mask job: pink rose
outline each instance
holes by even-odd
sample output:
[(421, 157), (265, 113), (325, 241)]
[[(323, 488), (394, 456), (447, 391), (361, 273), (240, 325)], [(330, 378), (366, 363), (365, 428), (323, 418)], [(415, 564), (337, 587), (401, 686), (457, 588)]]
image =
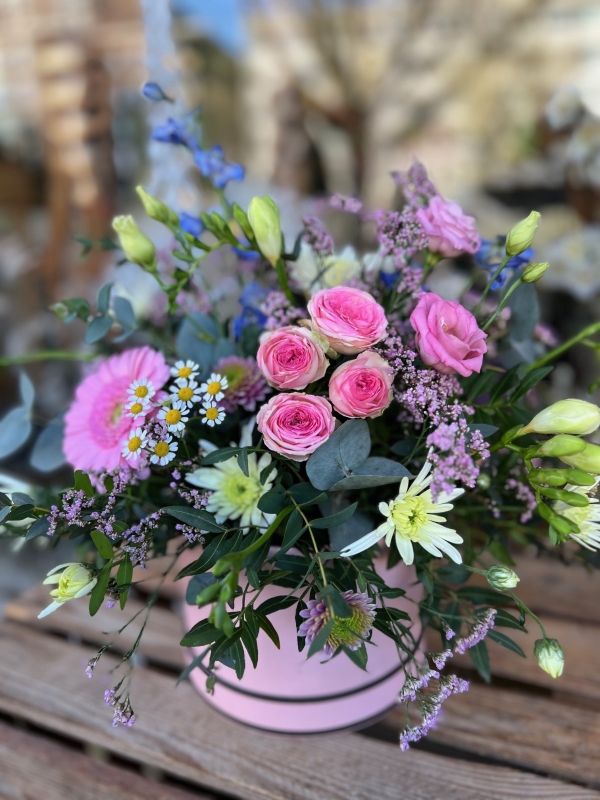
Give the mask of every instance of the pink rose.
[(446, 200), (439, 195), (435, 195), (429, 202), (427, 206), (418, 209), (416, 216), (429, 238), (429, 249), (446, 257), (452, 257), (464, 253), (475, 253), (479, 249), (481, 241), (477, 231), (474, 217), (466, 216), (458, 204)]
[(318, 337), (312, 331), (296, 326), (287, 326), (277, 330), (262, 334), (257, 355), (258, 366), (270, 385), (282, 390), (291, 389), (298, 390), (323, 377), (329, 364), (322, 347), (314, 340)]
[(375, 352), (364, 352), (352, 361), (347, 362), (336, 369), (331, 377), (329, 385), (329, 397), (336, 411), (347, 417), (358, 417), (363, 418), (380, 416), (389, 405), (392, 399), (392, 378), (389, 363)]
[(315, 330), (326, 337), (333, 349), (342, 354), (354, 354), (360, 352), (385, 338), (387, 322), (384, 310), (369, 293), (354, 288), (338, 286), (333, 288), (320, 290), (313, 295), (308, 304), (308, 310)]
[(469, 377), (474, 371), (480, 373), (484, 354), (488, 351), (484, 340), (488, 336), (478, 326), (474, 315), (456, 301), (446, 301), (434, 293), (427, 293), (421, 299), (410, 317), (411, 324), (416, 333), (416, 345), (425, 364), (445, 374), (457, 372), (464, 377)]
[(335, 421), (330, 403), (325, 398), (301, 393), (280, 394), (271, 398), (267, 404), (262, 406), (257, 415), (257, 428), (263, 434), (266, 445), (272, 450), (286, 456), (295, 461), (306, 461), (315, 450), (328, 439), (335, 429)]

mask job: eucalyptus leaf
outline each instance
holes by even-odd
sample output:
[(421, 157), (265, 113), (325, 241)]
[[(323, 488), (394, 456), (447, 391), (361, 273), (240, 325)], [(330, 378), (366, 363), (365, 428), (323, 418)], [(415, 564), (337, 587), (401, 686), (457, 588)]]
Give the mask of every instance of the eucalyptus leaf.
[(32, 425), (30, 419), (30, 409), (26, 406), (19, 406), (6, 414), (0, 421), (0, 460), (18, 451), (28, 440), (32, 430)]
[(24, 371), (20, 371), (19, 378), (20, 393), (23, 401), (23, 405), (29, 410), (32, 408), (35, 397), (35, 389), (29, 377)]
[(61, 414), (50, 422), (41, 432), (37, 438), (33, 446), (30, 457), (30, 465), (38, 471), (46, 473), (54, 471), (67, 463), (63, 450), (64, 426), (64, 415)]
[(107, 316), (97, 316), (92, 320), (88, 326), (84, 339), (85, 344), (93, 344), (102, 339), (111, 329), (113, 322), (111, 318)]
[(186, 316), (177, 334), (175, 345), (177, 355), (184, 360), (190, 359), (202, 365), (202, 370), (198, 379), (203, 380), (209, 375), (215, 360), (216, 345), (219, 338), (217, 323), (207, 315), (199, 313), (193, 313)]
[(513, 292), (507, 304), (511, 310), (511, 314), (509, 322), (509, 330), (511, 339), (521, 341), (529, 339), (532, 335), (539, 318), (539, 305), (535, 285), (531, 283), (523, 283)]
[(97, 304), (99, 313), (105, 315), (108, 313), (110, 297), (111, 290), (114, 284), (112, 283), (108, 283), (103, 286), (100, 290), (98, 296)]
[(133, 308), (129, 300), (123, 297), (118, 296), (114, 298), (113, 305), (116, 318), (121, 325), (128, 328), (136, 328), (136, 320)]
[(327, 490), (350, 474), (366, 460), (370, 452), (371, 442), (368, 424), (365, 420), (357, 419), (347, 421), (330, 436), (328, 440), (315, 451), (308, 460), (306, 469), (309, 479), (315, 488)]

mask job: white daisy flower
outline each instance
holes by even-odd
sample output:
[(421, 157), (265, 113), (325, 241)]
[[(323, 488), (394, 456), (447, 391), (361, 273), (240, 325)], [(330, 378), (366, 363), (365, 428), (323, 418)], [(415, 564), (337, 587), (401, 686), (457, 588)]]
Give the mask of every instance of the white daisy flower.
[[(207, 510), (214, 514), (217, 521), (221, 523), (227, 520), (239, 520), (240, 527), (245, 528), (252, 526), (265, 528), (272, 523), (276, 515), (262, 512), (256, 507), (260, 499), (271, 488), (277, 476), (277, 470), (271, 471), (264, 485), (260, 484), (260, 473), (271, 463), (272, 457), (267, 452), (257, 460), (257, 453), (248, 453), (248, 476), (244, 475), (235, 457), (209, 467), (201, 467), (186, 476), (186, 481), (194, 486), (212, 490), (207, 502)], [(251, 446), (251, 433), (254, 419), (249, 424), (243, 427), (240, 447)], [(203, 440), (200, 443), (205, 454), (217, 449), (212, 443)]]
[(581, 529), (579, 534), (569, 534), (570, 537), (589, 550), (600, 549), (600, 504), (596, 494), (600, 480), (598, 476), (592, 486), (580, 486), (566, 485), (565, 489), (588, 497), (589, 505), (582, 507), (573, 507), (561, 501), (556, 501), (553, 507), (555, 512), (573, 521)]
[(147, 434), (140, 426), (131, 431), (128, 439), (123, 442), (122, 456), (128, 460), (136, 461), (143, 455), (145, 447), (147, 443)]
[(442, 492), (434, 503), (429, 487), (431, 480), (430, 472), (432, 465), (428, 460), (419, 474), (413, 481), (409, 489), (409, 479), (405, 477), (401, 481), (398, 496), (389, 503), (379, 503), (379, 511), (388, 519), (376, 529), (342, 550), (341, 555), (347, 557), (355, 555), (373, 546), (384, 536), (388, 547), (394, 537), (402, 558), (408, 566), (414, 562), (413, 543), (418, 543), (428, 552), (435, 556), (440, 557), (444, 554), (457, 563), (462, 563), (461, 553), (449, 542), (458, 544), (463, 542), (462, 537), (442, 524), (446, 521), (443, 515), (453, 509), (452, 501), (464, 493), (464, 489), (454, 488), (450, 494)]
[(201, 410), (200, 413), (203, 417), (201, 422), (207, 424), (211, 427), (222, 423), (225, 417), (225, 409), (218, 406), (214, 401), (205, 401)]
[(200, 392), (204, 394), (204, 399), (207, 401), (218, 401), (222, 400), (224, 396), (224, 392), (228, 387), (228, 382), (227, 378), (213, 372), (210, 376), (209, 380), (201, 384), (200, 388)]
[(171, 375), (176, 378), (183, 378), (194, 379), (200, 370), (200, 366), (191, 360), (185, 361), (181, 360), (176, 362), (174, 366), (171, 369)]
[(186, 404), (179, 400), (172, 402), (171, 407), (163, 407), (158, 414), (158, 419), (163, 421), (168, 425), (168, 430), (172, 433), (179, 433), (183, 431), (189, 419)]
[(202, 397), (199, 392), (197, 382), (183, 378), (179, 378), (175, 383), (168, 388), (171, 393), (171, 400), (175, 401), (179, 400), (184, 403), (189, 409), (195, 404), (201, 402)]
[(126, 416), (133, 418), (134, 422), (142, 421), (149, 412), (151, 408), (149, 401), (145, 398), (131, 397), (125, 407)]
[(164, 438), (157, 440), (149, 439), (147, 444), (150, 452), (150, 462), (164, 466), (174, 459), (176, 453), (178, 448), (178, 442), (172, 439), (174, 438), (167, 434)]
[(146, 378), (141, 378), (143, 379), (133, 381), (128, 390), (129, 399), (137, 398), (138, 399), (144, 399), (148, 402), (152, 399), (156, 392), (152, 382)]

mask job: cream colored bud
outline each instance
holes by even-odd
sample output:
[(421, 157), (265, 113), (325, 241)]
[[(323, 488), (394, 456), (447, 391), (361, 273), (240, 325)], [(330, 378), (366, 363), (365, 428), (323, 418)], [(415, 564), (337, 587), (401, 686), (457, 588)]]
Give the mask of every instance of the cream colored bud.
[(37, 616), (41, 618), (51, 613), (58, 608), (65, 602), (81, 597), (91, 592), (97, 582), (96, 572), (92, 567), (76, 562), (70, 562), (56, 567), (48, 573), (48, 577), (43, 581), (44, 585), (51, 584), (57, 584), (57, 588), (51, 591), (50, 594), (54, 601)]
[(549, 267), (549, 262), (532, 263), (525, 267), (522, 276), (522, 281), (526, 283), (534, 283), (541, 279)]
[(540, 213), (536, 211), (532, 211), (527, 218), (522, 220), (510, 230), (507, 236), (505, 246), (506, 254), (512, 257), (520, 254), (529, 248), (533, 242), (538, 225)]
[(248, 209), (248, 219), (261, 253), (273, 266), (278, 261), (282, 253), (283, 244), (279, 211), (274, 201), (267, 196), (253, 198)]
[(543, 638), (536, 641), (534, 645), (534, 655), (539, 666), (553, 678), (557, 678), (561, 676), (564, 668), (564, 653), (557, 639)]
[(585, 435), (594, 432), (600, 425), (600, 409), (597, 405), (578, 399), (567, 399), (559, 401), (544, 409), (535, 416), (528, 425), (521, 429), (520, 436), (527, 433), (554, 434), (564, 434)]
[(513, 588), (516, 586), (520, 579), (513, 570), (506, 566), (498, 565), (494, 565), (487, 570), (486, 577), (488, 582), (492, 588), (502, 591)]
[(574, 468), (580, 469), (591, 474), (600, 475), (600, 446), (590, 443), (585, 443), (584, 449), (580, 452), (567, 456), (560, 456), (560, 460)]
[(157, 221), (170, 226), (176, 226), (179, 222), (179, 217), (173, 210), (159, 199), (147, 193), (142, 186), (137, 186), (136, 191), (141, 200), (145, 210), (149, 217)]
[(151, 271), (155, 269), (156, 262), (155, 247), (151, 240), (142, 233), (131, 215), (114, 217), (112, 225), (118, 235), (121, 246), (128, 260), (141, 266), (145, 269)]

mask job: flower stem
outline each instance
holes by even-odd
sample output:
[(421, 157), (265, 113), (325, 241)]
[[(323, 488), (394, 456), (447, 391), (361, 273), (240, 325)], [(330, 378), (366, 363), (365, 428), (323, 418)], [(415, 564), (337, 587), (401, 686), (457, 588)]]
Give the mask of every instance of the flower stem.
[(576, 344), (582, 341), (588, 337), (600, 331), (600, 322), (596, 322), (587, 327), (561, 345), (555, 348), (548, 353), (538, 359), (527, 367), (525, 371), (529, 372), (539, 367), (544, 366), (549, 363)]
[(296, 508), (302, 517), (307, 527), (311, 539), (315, 554), (317, 558), (324, 587), (327, 586), (327, 580), (323, 564), (319, 554), (319, 550), (310, 523), (293, 497), (292, 499)]
[(8, 357), (0, 358), (0, 367), (48, 360), (83, 361), (90, 361), (96, 358), (98, 354), (90, 353), (80, 353), (68, 351), (37, 351), (39, 352), (12, 357)]
[(510, 259), (510, 255), (506, 255), (496, 270), (483, 291), (480, 299), (473, 311), (475, 317), (481, 309), (483, 303), (493, 284), (507, 264)]
[(512, 284), (506, 292), (495, 310), (482, 327), (484, 331), (491, 325), (505, 306), (506, 306), (507, 302), (511, 295), (523, 282), (521, 278), (520, 278)]

